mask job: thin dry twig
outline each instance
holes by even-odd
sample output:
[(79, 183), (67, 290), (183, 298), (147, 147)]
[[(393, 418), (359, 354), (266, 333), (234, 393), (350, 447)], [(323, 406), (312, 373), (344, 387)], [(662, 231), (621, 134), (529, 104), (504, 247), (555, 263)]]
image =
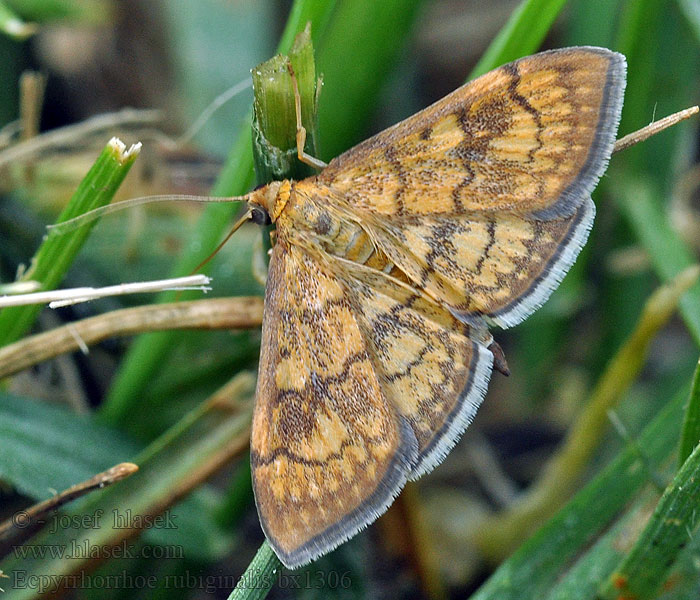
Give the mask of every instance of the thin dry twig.
[(11, 518), (0, 524), (0, 543), (4, 546), (11, 544), (20, 544), (24, 540), (29, 538), (45, 525), (49, 514), (69, 502), (83, 496), (92, 491), (103, 488), (126, 478), (138, 471), (138, 466), (132, 463), (125, 462), (117, 465), (65, 490), (49, 499), (36, 504), (26, 509), (16, 512)]
[(653, 122), (645, 127), (623, 137), (616, 141), (614, 146), (613, 153), (617, 153), (645, 140), (667, 128), (672, 126), (690, 117), (699, 111), (699, 106), (694, 106), (672, 114), (662, 119)]
[(263, 300), (259, 297), (235, 297), (153, 305), (124, 309), (89, 318), (29, 337), (0, 349), (0, 378), (13, 374), (28, 367), (63, 353), (82, 349), (109, 337), (131, 335), (144, 332), (174, 329), (242, 329), (258, 327), (262, 322)]

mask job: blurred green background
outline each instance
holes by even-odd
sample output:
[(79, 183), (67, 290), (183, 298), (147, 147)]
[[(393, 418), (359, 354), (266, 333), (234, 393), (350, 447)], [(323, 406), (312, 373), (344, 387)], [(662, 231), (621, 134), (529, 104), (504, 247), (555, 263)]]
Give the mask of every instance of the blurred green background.
[[(613, 427), (606, 418), (594, 432), (591, 454), (557, 500), (494, 550), (484, 540), (484, 527), (518, 502), (580, 418), (614, 357), (632, 333), (652, 292), (696, 260), (700, 241), (700, 177), (696, 120), (690, 120), (614, 157), (594, 196), (599, 213), (588, 244), (558, 291), (542, 309), (514, 330), (493, 332), (508, 358), (512, 376), (494, 375), (486, 401), (464, 439), (437, 470), (406, 491), (385, 518), (305, 571), (301, 585), (284, 579), (270, 593), (277, 598), (465, 598), (478, 589), (530, 531), (621, 452), (628, 452), (647, 474), (604, 523), (579, 523), (581, 537), (557, 563), (512, 563), (513, 581), (508, 588), (503, 568), (480, 593), (494, 597), (593, 597), (634, 543), (659, 498), (655, 485), (669, 483), (700, 343), (700, 290), (695, 286), (649, 344), (633, 348), (627, 375), (615, 397)], [(226, 598), (263, 539), (254, 509), (245, 450), (235, 445), (246, 433), (260, 334), (256, 328), (245, 331), (181, 332), (107, 340), (89, 350), (42, 363), (2, 381), (0, 392), (0, 520), (125, 459), (144, 465), (140, 474), (64, 509), (67, 515), (114, 509), (173, 514), (177, 528), (155, 528), (131, 540), (133, 556), (107, 559), (17, 555), (16, 548), (4, 547), (7, 597), (35, 597), (38, 580), (18, 580), (16, 574), (88, 574), (94, 578), (65, 593), (77, 598)], [(0, 5), (0, 25), (11, 30), (14, 17), (35, 25), (35, 33), (22, 40), (0, 34), (0, 284), (13, 281), (112, 134), (145, 147), (119, 191), (119, 199), (157, 193), (242, 194), (253, 184), (248, 133), (252, 90), (246, 89), (217, 111), (190, 141), (172, 144), (219, 94), (249, 77), (249, 70), (275, 53), (293, 4), (279, 0), (83, 0), (7, 0)], [(318, 119), (320, 154), (325, 160), (436, 100), (463, 83), (491, 47), (481, 67), (544, 49), (575, 45), (600, 45), (623, 52), (628, 58), (628, 82), (620, 136), (699, 101), (700, 2), (696, 0), (500, 1), (443, 0), (296, 2), (296, 8), (313, 18), (318, 73), (323, 77)], [(97, 225), (60, 286), (104, 285), (162, 277), (195, 265), (212, 250), (236, 209), (162, 204), (111, 215)], [(264, 289), (251, 272), (260, 232), (252, 225), (238, 232), (211, 264), (215, 296), (261, 295)], [(700, 550), (694, 518), (686, 524), (691, 542), (673, 556), (661, 579), (638, 597), (697, 598)], [(34, 333), (93, 315), (154, 300), (129, 296), (40, 313)], [(82, 538), (101, 548), (122, 542), (108, 526), (72, 528), (26, 541), (36, 547), (63, 547)], [(223, 417), (203, 401), (238, 373), (233, 395), (241, 403)], [(32, 135), (80, 123), (84, 126), (56, 142), (17, 153)], [(27, 69), (46, 75), (44, 101), (20, 90), (20, 78)], [(17, 120), (34, 106), (40, 106), (36, 132), (21, 131)], [(120, 111), (126, 107), (160, 110), (157, 120), (133, 118)], [(658, 448), (647, 450), (639, 432), (654, 421)], [(112, 112), (115, 127), (85, 126), (88, 118)], [(538, 548), (554, 543), (559, 526), (552, 526)], [(677, 403), (664, 422), (653, 420), (672, 401)], [(108, 577), (125, 575), (117, 589), (107, 589)]]

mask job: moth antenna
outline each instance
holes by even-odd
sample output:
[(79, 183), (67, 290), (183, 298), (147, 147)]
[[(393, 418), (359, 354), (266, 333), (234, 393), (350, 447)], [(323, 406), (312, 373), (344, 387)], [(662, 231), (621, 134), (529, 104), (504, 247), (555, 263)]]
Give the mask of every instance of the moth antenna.
[(151, 203), (178, 201), (209, 203), (226, 203), (246, 200), (247, 196), (220, 197), (210, 196), (202, 196), (178, 194), (172, 194), (168, 195), (157, 195), (133, 198), (94, 209), (76, 217), (62, 222), (47, 226), (50, 235), (63, 235), (73, 231), (84, 225), (101, 217), (118, 211), (124, 209)]
[(195, 274), (215, 256), (234, 234), (244, 223), (250, 220), (253, 212), (253, 208), (248, 208), (233, 226), (222, 242), (200, 263), (194, 268), (190, 274), (190, 276)]

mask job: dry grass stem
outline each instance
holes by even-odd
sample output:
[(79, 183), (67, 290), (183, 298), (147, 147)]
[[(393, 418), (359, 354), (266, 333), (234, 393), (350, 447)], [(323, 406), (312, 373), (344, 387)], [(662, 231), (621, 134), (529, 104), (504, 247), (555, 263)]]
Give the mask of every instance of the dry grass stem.
[(110, 337), (131, 335), (139, 333), (175, 329), (242, 329), (258, 327), (262, 321), (263, 300), (259, 297), (236, 297), (161, 304), (119, 310), (69, 324), (44, 333), (34, 335), (0, 349), (0, 378), (16, 373), (32, 365), (64, 353), (81, 349)]
[(613, 152), (615, 153), (626, 149), (633, 145), (644, 141), (654, 135), (696, 114), (700, 110), (698, 106), (694, 106), (677, 112), (657, 121), (652, 122), (647, 126), (623, 137), (616, 141)]
[(38, 531), (46, 522), (51, 513), (67, 503), (97, 489), (101, 489), (128, 477), (138, 471), (138, 466), (132, 463), (125, 462), (117, 465), (67, 489), (51, 498), (36, 504), (24, 510), (15, 513), (11, 518), (0, 524), (0, 543), (4, 546), (10, 544), (18, 544)]

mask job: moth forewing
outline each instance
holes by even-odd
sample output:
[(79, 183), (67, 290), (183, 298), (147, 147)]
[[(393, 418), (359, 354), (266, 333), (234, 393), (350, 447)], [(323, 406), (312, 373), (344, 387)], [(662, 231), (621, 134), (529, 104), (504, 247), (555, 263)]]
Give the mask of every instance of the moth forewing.
[(253, 480), (260, 521), (273, 547), (287, 567), (298, 567), (329, 551), (378, 518), (409, 479), (415, 479), (439, 464), (472, 420), (485, 393), (493, 365), (507, 371), (502, 353), (486, 329), (487, 323), (508, 327), (521, 321), (545, 301), (576, 259), (593, 222), (594, 208), (590, 195), (612, 154), (625, 86), (625, 58), (602, 48), (581, 47), (550, 51), (521, 59), (482, 76), (420, 112), (337, 157), (318, 175), (299, 182), (278, 182), (251, 194), (249, 201), (264, 208), (277, 226), (277, 243), (272, 254), (266, 294), (261, 357), (251, 447)]

